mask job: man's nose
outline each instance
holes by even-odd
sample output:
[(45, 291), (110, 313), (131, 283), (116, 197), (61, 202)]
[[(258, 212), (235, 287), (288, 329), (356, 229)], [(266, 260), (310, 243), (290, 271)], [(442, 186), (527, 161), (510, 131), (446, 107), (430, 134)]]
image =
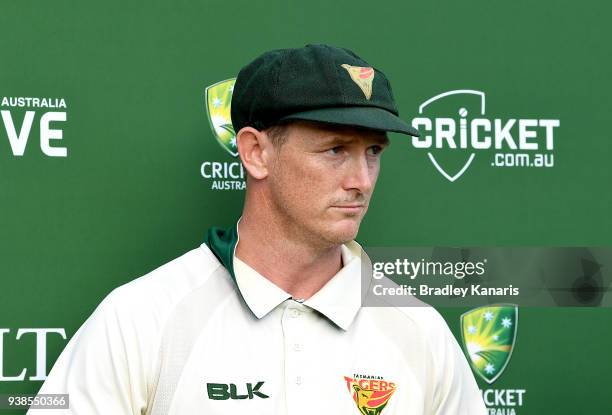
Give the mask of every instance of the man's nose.
[(364, 154), (352, 158), (346, 173), (345, 171), (344, 186), (345, 190), (354, 189), (359, 190), (361, 193), (368, 194), (372, 191), (373, 183), (373, 170), (376, 166), (372, 166), (366, 155)]

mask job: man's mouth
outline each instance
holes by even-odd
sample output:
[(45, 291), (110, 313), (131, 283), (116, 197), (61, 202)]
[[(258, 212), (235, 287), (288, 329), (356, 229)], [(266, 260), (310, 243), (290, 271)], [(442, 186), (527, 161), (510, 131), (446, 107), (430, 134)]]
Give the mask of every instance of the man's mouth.
[(365, 205), (363, 204), (341, 204), (339, 205), (333, 205), (332, 208), (334, 208), (346, 213), (360, 213), (365, 209)]

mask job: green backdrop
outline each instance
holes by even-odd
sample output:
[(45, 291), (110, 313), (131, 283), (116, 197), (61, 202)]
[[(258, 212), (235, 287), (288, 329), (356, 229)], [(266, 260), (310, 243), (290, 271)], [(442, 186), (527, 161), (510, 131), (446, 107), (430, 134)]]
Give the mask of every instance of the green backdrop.
[[(348, 47), (385, 72), (391, 81), (402, 118), (411, 121), (424, 101), (446, 91), (465, 89), (486, 92), (488, 119), (556, 119), (561, 123), (554, 133), (554, 167), (491, 167), (494, 150), (480, 150), (464, 174), (451, 183), (436, 169), (424, 149), (415, 149), (408, 137), (391, 134), (392, 146), (385, 154), (377, 191), (357, 240), (368, 246), (612, 246), (611, 136), (609, 123), (611, 103), (610, 3), (601, 1), (420, 1), (208, 1), (1, 1), (0, 6), (0, 99), (14, 97), (63, 98), (67, 108), (0, 106), (19, 132), (29, 110), (35, 113), (23, 156), (14, 155), (4, 117), (0, 123), (0, 320), (3, 376), (16, 376), (26, 367), (25, 381), (0, 381), (0, 393), (36, 393), (42, 382), (27, 380), (36, 370), (35, 336), (29, 333), (16, 340), (19, 328), (64, 328), (68, 339), (110, 290), (147, 272), (200, 244), (209, 225), (229, 225), (241, 213), (242, 191), (210, 189), (214, 180), (201, 176), (202, 162), (236, 162), (215, 140), (204, 108), (204, 88), (236, 75), (240, 67), (265, 50), (322, 42)], [(513, 408), (517, 414), (598, 414), (612, 411), (609, 392), (612, 369), (612, 311), (608, 308), (521, 308), (516, 347), (505, 373), (492, 385), (479, 384), (484, 389), (525, 389), (523, 406)], [(66, 112), (66, 121), (53, 121), (50, 128), (62, 130), (63, 138), (50, 140), (50, 146), (67, 148), (67, 157), (48, 156), (41, 148), (41, 117), (48, 112)], [(469, 150), (436, 155), (449, 170), (458, 170)], [(49, 368), (67, 341), (50, 333), (46, 346)], [(458, 339), (460, 309), (440, 309)]]

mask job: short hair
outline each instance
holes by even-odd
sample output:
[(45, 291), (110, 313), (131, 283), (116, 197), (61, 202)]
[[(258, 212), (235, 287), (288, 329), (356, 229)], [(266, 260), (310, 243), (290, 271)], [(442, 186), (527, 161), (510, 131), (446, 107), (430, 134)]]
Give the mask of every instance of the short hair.
[(267, 128), (264, 130), (274, 147), (279, 150), (282, 145), (287, 141), (288, 135), (288, 131), (289, 121), (284, 123), (280, 123)]

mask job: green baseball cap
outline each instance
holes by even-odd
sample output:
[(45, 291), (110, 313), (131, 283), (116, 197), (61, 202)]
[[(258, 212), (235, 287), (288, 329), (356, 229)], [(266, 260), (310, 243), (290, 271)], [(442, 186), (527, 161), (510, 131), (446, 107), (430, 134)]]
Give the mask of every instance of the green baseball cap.
[(272, 50), (261, 55), (240, 70), (234, 86), (231, 105), (231, 120), (236, 132), (247, 125), (260, 130), (289, 120), (304, 120), (360, 127), (402, 133), (419, 137), (418, 131), (400, 118), (393, 96), (390, 84), (384, 73), (369, 64), (350, 50), (323, 44), (310, 44), (301, 48)]

